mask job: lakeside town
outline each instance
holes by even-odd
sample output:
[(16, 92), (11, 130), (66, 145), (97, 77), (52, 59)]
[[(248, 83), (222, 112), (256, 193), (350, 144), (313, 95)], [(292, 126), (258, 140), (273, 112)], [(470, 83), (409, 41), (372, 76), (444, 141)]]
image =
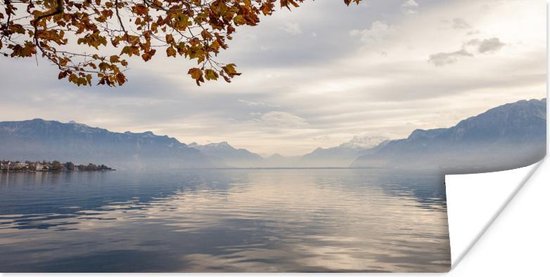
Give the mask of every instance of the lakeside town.
[(107, 166), (102, 164), (98, 165), (91, 163), (85, 165), (81, 164), (77, 165), (72, 162), (46, 161), (38, 161), (34, 162), (28, 161), (20, 162), (22, 161), (18, 161), (0, 160), (0, 172), (62, 172), (85, 171), (110, 171), (115, 170)]

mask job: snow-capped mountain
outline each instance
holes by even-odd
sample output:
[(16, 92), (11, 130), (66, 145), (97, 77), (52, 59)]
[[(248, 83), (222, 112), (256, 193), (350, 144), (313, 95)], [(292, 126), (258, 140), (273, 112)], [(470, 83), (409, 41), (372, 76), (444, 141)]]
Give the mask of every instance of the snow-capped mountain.
[(303, 156), (301, 160), (303, 165), (309, 167), (347, 167), (357, 158), (367, 153), (370, 149), (387, 141), (387, 138), (381, 137), (357, 136), (348, 142), (340, 144), (339, 146), (328, 148), (317, 148), (312, 152)]
[(340, 148), (362, 149), (369, 149), (379, 145), (380, 144), (388, 140), (388, 138), (380, 136), (354, 136), (350, 141), (343, 143), (337, 147)]

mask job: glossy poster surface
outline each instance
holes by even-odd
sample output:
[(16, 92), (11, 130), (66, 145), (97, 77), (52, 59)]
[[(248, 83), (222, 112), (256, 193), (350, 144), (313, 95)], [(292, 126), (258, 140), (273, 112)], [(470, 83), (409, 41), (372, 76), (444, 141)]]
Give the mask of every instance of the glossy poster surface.
[(447, 272), (452, 268), (445, 184), (445, 174), (481, 173), (522, 168), (542, 160), (546, 153), (546, 17), (544, 1), (481, 0), (477, 1), (397, 0), (340, 1), (96, 1), (101, 10), (92, 18), (79, 14), (79, 9), (93, 9), (90, 3), (79, 6), (70, 0), (42, 2), (25, 18), (28, 2), (0, 4), (2, 28), (0, 74), (0, 272)]

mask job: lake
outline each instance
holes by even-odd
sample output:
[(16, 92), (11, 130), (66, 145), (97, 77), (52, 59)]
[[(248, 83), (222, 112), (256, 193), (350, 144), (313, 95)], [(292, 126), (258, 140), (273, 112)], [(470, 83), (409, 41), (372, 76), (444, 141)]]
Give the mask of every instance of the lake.
[(447, 272), (451, 266), (443, 176), (418, 172), (399, 172), (377, 169), (205, 169), (159, 172), (133, 172), (13, 173), (0, 175), (0, 272), (208, 272), (229, 271), (266, 272), (368, 271), (373, 272)]

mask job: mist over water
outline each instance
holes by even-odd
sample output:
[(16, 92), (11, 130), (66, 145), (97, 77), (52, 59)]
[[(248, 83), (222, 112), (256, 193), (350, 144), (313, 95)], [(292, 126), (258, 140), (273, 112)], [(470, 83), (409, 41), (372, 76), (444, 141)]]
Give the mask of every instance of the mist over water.
[(191, 170), (160, 172), (86, 172), (66, 174), (38, 173), (0, 174), (0, 272), (45, 271), (50, 272), (73, 271), (93, 272), (176, 271), (443, 271), (449, 270), (450, 258), (443, 181), (441, 176), (420, 172), (394, 172), (386, 170), (364, 169), (227, 169), (223, 170)]

